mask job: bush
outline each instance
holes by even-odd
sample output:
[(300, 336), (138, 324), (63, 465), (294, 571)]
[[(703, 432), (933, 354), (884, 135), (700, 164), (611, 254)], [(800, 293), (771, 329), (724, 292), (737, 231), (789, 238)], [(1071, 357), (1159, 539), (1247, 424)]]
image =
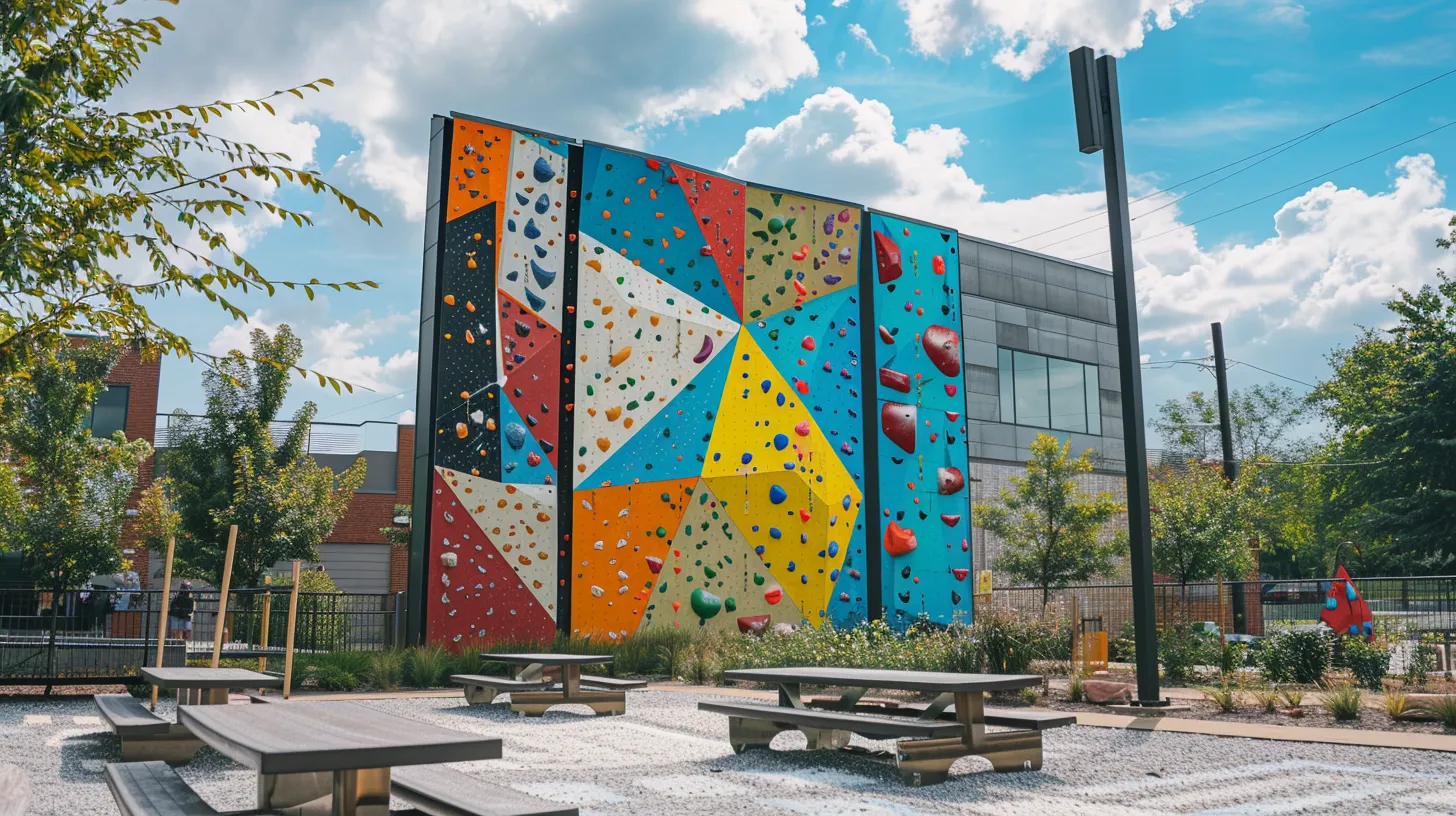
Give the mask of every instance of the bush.
[(1288, 708), (1295, 709), (1301, 708), (1303, 699), (1303, 692), (1296, 689), (1287, 689), (1280, 692), (1280, 696)]
[(1236, 642), (1225, 642), (1218, 648), (1218, 663), (1220, 674), (1225, 677), (1229, 677), (1246, 665), (1247, 661), (1247, 649), (1244, 644)]
[(1359, 718), (1363, 695), (1362, 691), (1357, 686), (1347, 683), (1330, 684), (1325, 693), (1325, 707), (1329, 710), (1336, 720), (1343, 721), (1353, 720)]
[(1394, 720), (1400, 720), (1410, 709), (1407, 695), (1399, 691), (1389, 690), (1384, 693), (1384, 707), (1388, 715)]
[(358, 681), (355, 675), (336, 665), (327, 664), (318, 668), (313, 678), (318, 688), (325, 691), (351, 691), (357, 689)]
[(1258, 706), (1266, 713), (1274, 713), (1278, 706), (1280, 699), (1280, 693), (1275, 689), (1255, 689), (1251, 693)]
[(1074, 674), (1069, 678), (1068, 693), (1068, 700), (1072, 702), (1080, 702), (1084, 700), (1085, 694), (1084, 680), (1080, 674)]
[(1256, 661), (1265, 679), (1274, 683), (1285, 683), (1289, 682), (1312, 684), (1320, 681), (1330, 664), (1330, 641), (1322, 632), (1315, 630), (1298, 631), (1287, 630), (1278, 633), (1261, 642), (1256, 652)]
[(1407, 665), (1406, 678), (1409, 683), (1413, 685), (1424, 687), (1430, 674), (1435, 668), (1437, 664), (1437, 653), (1434, 645), (1427, 637), (1422, 637), (1415, 645)]
[(1118, 636), (1109, 640), (1109, 662), (1123, 662), (1136, 663), (1136, 656), (1135, 625), (1130, 619), (1123, 622)]
[(1211, 634), (1195, 628), (1191, 624), (1179, 623), (1165, 628), (1160, 634), (1158, 640), (1159, 661), (1162, 667), (1164, 677), (1171, 682), (1180, 682), (1189, 678), (1196, 666), (1218, 662), (1218, 639)]
[[(300, 651), (330, 652), (344, 647), (350, 618), (342, 594), (327, 572), (312, 570), (300, 573), (300, 590), (294, 648)], [(236, 638), (246, 638), (251, 642), (261, 639), (262, 593), (246, 593), (230, 598), (229, 606), (235, 629), (231, 634)], [(289, 593), (292, 585), (291, 576), (273, 583), (270, 604), (268, 646), (281, 649), (286, 646)]]
[(1234, 710), (1239, 702), (1239, 694), (1237, 688), (1225, 683), (1219, 687), (1212, 687), (1202, 690), (1205, 697), (1216, 705), (1222, 711), (1226, 713)]
[(404, 664), (403, 655), (396, 651), (388, 650), (370, 654), (368, 668), (363, 676), (369, 684), (375, 688), (386, 691), (392, 690), (398, 687), (402, 679)]
[(1360, 686), (1375, 691), (1381, 690), (1383, 680), (1387, 673), (1391, 658), (1389, 650), (1383, 643), (1370, 641), (1358, 636), (1346, 636), (1340, 640), (1341, 663), (1353, 674)]
[(410, 685), (417, 688), (436, 688), (442, 686), (452, 655), (440, 644), (432, 644), (413, 648), (408, 652), (407, 665), (407, 680)]
[(1026, 674), (1034, 660), (1067, 659), (1070, 648), (1070, 631), (1067, 640), (1063, 642), (1058, 624), (1050, 621), (1026, 621), (1012, 614), (992, 611), (980, 617), (971, 628), (971, 636), (976, 642), (979, 655), (984, 661), (988, 672), (998, 674)]
[(1428, 710), (1448, 729), (1456, 730), (1456, 695), (1447, 694), (1437, 700), (1424, 706)]

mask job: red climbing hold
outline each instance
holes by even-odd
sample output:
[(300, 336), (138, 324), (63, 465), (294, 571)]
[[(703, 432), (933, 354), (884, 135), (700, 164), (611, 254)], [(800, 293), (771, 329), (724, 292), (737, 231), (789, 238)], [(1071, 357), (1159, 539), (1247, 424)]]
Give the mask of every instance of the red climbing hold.
[(967, 568), (951, 568), (952, 573), (958, 581), (965, 581), (971, 571)]
[(953, 495), (963, 489), (965, 485), (965, 477), (959, 468), (952, 466), (937, 469), (937, 478), (938, 490), (941, 495)]
[(645, 163), (650, 170), (656, 171), (660, 169), (662, 163), (657, 159), (647, 159)]
[(932, 260), (932, 268), (935, 275), (944, 275), (946, 271), (946, 266), (944, 258), (939, 255), (935, 255)]
[(797, 424), (794, 428), (796, 434), (802, 437), (808, 437), (810, 433), (810, 425), (807, 419)]
[(881, 325), (879, 328), (879, 334), (882, 341), (887, 344), (893, 345), (894, 341), (893, 335), (890, 332), (885, 326)]
[(922, 334), (922, 344), (931, 362), (945, 375), (960, 378), (962, 374), (959, 334), (951, 328), (931, 324)]
[(876, 231), (873, 236), (876, 254), (878, 273), (878, 279), (880, 283), (888, 283), (901, 277), (902, 271), (900, 250), (897, 244), (886, 234)]
[(960, 415), (960, 412), (956, 412), (946, 411), (945, 414), (948, 421), (953, 422), (957, 421)]
[(916, 446), (916, 433), (917, 411), (916, 406), (892, 402), (887, 402), (882, 405), (881, 412), (882, 429), (886, 436), (907, 453), (914, 453)]
[(801, 379), (796, 381), (795, 385), (796, 391), (802, 395), (807, 395), (809, 392), (809, 385), (807, 381)]
[(764, 592), (764, 598), (767, 603), (771, 605), (776, 605), (782, 600), (783, 592), (781, 587), (774, 587)]
[(894, 521), (890, 521), (886, 528), (883, 545), (886, 552), (893, 556), (901, 556), (914, 550), (917, 546), (917, 540), (912, 530), (900, 526)]
[(653, 556), (647, 556), (645, 559), (650, 572), (655, 575), (661, 572), (663, 565), (663, 561), (661, 558)]
[(713, 248), (709, 245), (703, 245), (700, 249), (700, 256), (709, 257), (713, 255)]
[(737, 618), (738, 627), (741, 633), (746, 634), (760, 634), (766, 630), (771, 620), (771, 615), (766, 615), (748, 616)]
[(795, 290), (800, 296), (808, 294), (808, 289), (798, 280), (796, 279), (792, 281)]
[(881, 367), (879, 370), (879, 380), (882, 386), (904, 393), (909, 393), (911, 389), (911, 383), (908, 374)]
[(799, 513), (800, 518), (802, 522), (808, 522), (811, 517), (810, 513), (804, 508), (800, 508)]
[(962, 517), (960, 514), (941, 514), (940, 517), (943, 523), (950, 527), (954, 527), (958, 525)]
[(943, 385), (948, 396), (953, 397), (957, 394), (958, 386), (954, 384), (948, 384)]
[(816, 342), (812, 336), (805, 336), (801, 343), (801, 347), (806, 350), (813, 351), (816, 347)]
[(540, 455), (534, 452), (530, 452), (527, 456), (527, 464), (531, 467), (535, 467), (541, 463), (541, 459)]

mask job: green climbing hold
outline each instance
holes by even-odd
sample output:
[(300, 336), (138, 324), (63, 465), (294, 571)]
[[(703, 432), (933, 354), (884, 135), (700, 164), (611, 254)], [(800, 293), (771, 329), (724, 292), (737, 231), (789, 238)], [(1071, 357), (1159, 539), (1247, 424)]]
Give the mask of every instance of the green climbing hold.
[(768, 231), (773, 234), (777, 234), (783, 230), (785, 226), (784, 221), (777, 216), (770, 218), (767, 224)]
[(659, 526), (656, 531), (657, 536), (663, 538), (667, 537), (667, 530), (663, 527)]
[(722, 610), (723, 604), (722, 600), (702, 588), (693, 589), (690, 598), (690, 605), (693, 610), (701, 619), (706, 620), (713, 618)]
[(718, 572), (712, 568), (708, 566), (704, 566), (703, 571), (706, 578), (711, 579), (715, 578)]
[(735, 599), (731, 597), (724, 600), (724, 609), (730, 613), (737, 611), (737, 604)]
[(755, 572), (753, 576), (753, 580), (756, 585), (761, 586), (766, 582), (763, 576)]

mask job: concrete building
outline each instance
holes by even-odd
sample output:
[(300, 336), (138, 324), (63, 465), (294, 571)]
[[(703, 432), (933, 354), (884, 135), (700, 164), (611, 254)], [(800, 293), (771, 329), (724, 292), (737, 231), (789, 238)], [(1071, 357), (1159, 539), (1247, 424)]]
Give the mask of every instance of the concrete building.
[[(1010, 485), (1009, 477), (1022, 474), (1037, 434), (1050, 434), (1070, 443), (1073, 457), (1092, 449), (1097, 470), (1083, 479), (1083, 491), (1124, 497), (1126, 460), (1122, 429), (1122, 405), (1111, 273), (1010, 246), (962, 235), (960, 241), (964, 368), (973, 501), (989, 501)], [(992, 569), (996, 586), (1005, 583), (993, 570), (1001, 542), (978, 527), (972, 529), (976, 569)], [(1108, 579), (1125, 580), (1126, 565)]]

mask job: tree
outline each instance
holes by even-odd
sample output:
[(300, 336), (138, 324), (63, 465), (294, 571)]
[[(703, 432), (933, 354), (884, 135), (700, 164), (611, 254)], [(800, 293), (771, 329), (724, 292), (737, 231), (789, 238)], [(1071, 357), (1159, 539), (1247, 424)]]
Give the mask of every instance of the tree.
[(156, 479), (140, 494), (138, 504), (137, 530), (141, 544), (151, 550), (161, 550), (165, 548), (169, 539), (173, 538), (179, 530), (180, 516), (177, 512), (170, 497), (171, 485), (170, 479)]
[(127, 441), (119, 431), (111, 440), (92, 437), (87, 423), (96, 397), (105, 389), (104, 380), (120, 356), (116, 347), (100, 343), (85, 343), (35, 357), (27, 377), (8, 381), (0, 398), (0, 512), (0, 548), (20, 552), (34, 582), (56, 594), (77, 587), (93, 575), (116, 572), (122, 563), (118, 543), (128, 498), (140, 465), (153, 451), (145, 440)]
[[(1308, 408), (1304, 400), (1287, 387), (1258, 384), (1244, 390), (1235, 389), (1230, 395), (1230, 414), (1236, 459), (1242, 462), (1268, 457), (1280, 458), (1289, 454), (1290, 446), (1285, 440), (1289, 432), (1307, 418)], [(1168, 400), (1158, 407), (1159, 418), (1152, 422), (1168, 448), (1183, 452), (1196, 459), (1223, 459), (1217, 398), (1200, 391), (1192, 391), (1182, 400)]]
[(261, 330), (251, 332), (252, 360), (236, 350), (203, 375), (207, 415), (174, 414), (168, 430), (171, 445), (163, 456), (180, 520), (176, 559), (185, 573), (216, 580), (221, 576), (229, 524), (239, 527), (233, 578), (234, 586), (256, 586), (267, 569), (282, 559), (318, 560), (317, 546), (328, 536), (365, 477), (366, 465), (362, 457), (340, 474), (318, 464), (306, 453), (306, 442), (317, 407), (310, 401), (300, 408), (280, 440), (275, 440), (271, 427), (286, 397), (294, 364), (302, 354), (302, 344), (287, 325), (281, 325), (273, 337)]
[[(140, 342), (181, 358), (210, 357), (195, 349), (187, 337), (152, 318), (147, 305), (160, 297), (193, 294), (206, 298), (233, 320), (246, 318), (234, 296), (260, 291), (273, 295), (279, 286), (302, 289), (311, 300), (317, 287), (375, 288), (375, 283), (271, 280), (229, 245), (230, 219), (264, 217), (301, 227), (313, 225), (309, 214), (276, 205), (266, 197), (280, 187), (334, 198), (366, 223), (379, 224), (379, 219), (311, 170), (293, 167), (288, 155), (227, 139), (208, 129), (217, 119), (245, 112), (275, 115), (269, 100), (333, 84), (323, 79), (256, 99), (180, 104), (164, 109), (114, 112), (107, 103), (136, 73), (146, 51), (159, 45), (172, 24), (162, 17), (135, 19), (120, 14), (124, 0), (24, 0), (0, 5), (0, 273), (0, 382), (18, 374), (37, 351), (62, 347), (66, 330), (81, 329), (117, 341)], [(337, 389), (347, 384), (316, 374)], [(140, 266), (150, 266), (148, 275), (133, 274)]]
[(1218, 469), (1192, 462), (1187, 469), (1163, 468), (1150, 482), (1152, 556), (1155, 570), (1185, 584), (1221, 576), (1242, 581), (1255, 564), (1248, 543), (1254, 528), (1254, 473), (1246, 470), (1232, 486)]
[(1336, 433), (1330, 470), (1330, 502), (1352, 532), (1368, 563), (1377, 561), (1384, 569), (1415, 574), (1440, 574), (1456, 566), (1456, 455), (1456, 330), (1456, 280), (1438, 271), (1438, 283), (1413, 293), (1405, 291), (1387, 304), (1396, 321), (1389, 330), (1366, 329), (1351, 348), (1335, 350), (1329, 358), (1334, 374), (1311, 395), (1324, 411)]
[(1081, 494), (1076, 477), (1093, 471), (1092, 453), (1089, 449), (1076, 459), (1069, 458), (1070, 442), (1060, 444), (1055, 436), (1040, 433), (1030, 447), (1032, 458), (1027, 462), (1025, 475), (1010, 479), (1015, 490), (1001, 490), (999, 502), (975, 504), (972, 515), (981, 528), (1001, 538), (1004, 547), (995, 563), (997, 569), (1006, 572), (1014, 581), (1042, 586), (1044, 608), (1052, 590), (1111, 571), (1115, 556), (1126, 548), (1125, 534), (1119, 531), (1111, 541), (1103, 541), (1103, 527), (1126, 508), (1107, 493), (1091, 497)]
[(394, 519), (404, 519), (403, 524), (392, 524), (386, 527), (380, 528), (380, 532), (387, 542), (396, 547), (407, 547), (411, 544), (412, 526), (412, 509), (410, 504), (395, 504), (394, 509)]

